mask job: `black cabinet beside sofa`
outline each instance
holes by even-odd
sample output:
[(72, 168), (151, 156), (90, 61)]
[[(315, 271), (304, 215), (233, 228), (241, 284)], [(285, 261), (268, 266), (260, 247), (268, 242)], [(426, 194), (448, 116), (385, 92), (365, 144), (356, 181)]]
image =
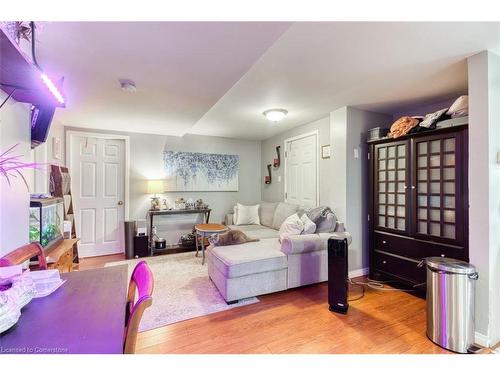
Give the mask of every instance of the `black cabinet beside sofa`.
[(370, 277), (377, 280), (392, 279), (401, 281), (408, 285), (425, 288), (425, 267), (417, 267), (422, 259), (431, 256), (444, 256), (468, 261), (468, 134), (467, 125), (463, 125), (404, 136), (396, 139), (387, 138), (368, 142), (369, 150), (369, 215)]

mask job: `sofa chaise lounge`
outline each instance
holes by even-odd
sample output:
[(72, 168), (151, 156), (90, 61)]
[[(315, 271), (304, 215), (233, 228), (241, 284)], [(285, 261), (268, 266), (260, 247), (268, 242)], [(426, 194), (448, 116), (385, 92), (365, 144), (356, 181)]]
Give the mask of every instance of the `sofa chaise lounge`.
[(259, 208), (260, 225), (233, 225), (233, 214), (226, 215), (226, 224), (232, 229), (237, 229), (245, 233), (249, 237), (260, 241), (228, 246), (216, 246), (210, 245), (208, 249), (208, 270), (209, 276), (216, 286), (226, 302), (231, 303), (242, 299), (324, 281), (328, 280), (327, 257), (327, 242), (329, 238), (334, 237), (351, 241), (351, 235), (345, 231), (342, 223), (338, 222), (333, 214), (329, 214), (314, 234), (293, 235), (286, 238), (280, 243), (279, 238), (279, 229), (284, 220), (291, 215), (303, 211), (300, 206), (282, 202), (278, 203), (261, 202)]

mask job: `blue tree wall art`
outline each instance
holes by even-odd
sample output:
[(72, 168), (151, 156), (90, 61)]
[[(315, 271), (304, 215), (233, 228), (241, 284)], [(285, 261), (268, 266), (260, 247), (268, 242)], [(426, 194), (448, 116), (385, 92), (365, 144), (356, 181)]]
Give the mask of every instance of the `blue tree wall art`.
[(238, 191), (239, 155), (216, 154), (188, 152), (166, 151), (164, 153), (165, 171), (167, 176), (166, 185), (168, 191)]

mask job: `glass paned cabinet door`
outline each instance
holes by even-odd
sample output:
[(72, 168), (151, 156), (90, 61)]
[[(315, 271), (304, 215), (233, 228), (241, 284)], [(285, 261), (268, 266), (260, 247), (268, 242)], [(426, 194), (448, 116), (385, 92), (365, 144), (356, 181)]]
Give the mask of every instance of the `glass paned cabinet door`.
[(457, 211), (459, 191), (457, 161), (460, 156), (457, 152), (459, 144), (459, 139), (455, 133), (426, 137), (413, 140), (414, 166), (415, 170), (414, 175), (416, 180), (412, 186), (414, 193), (414, 202), (416, 202), (415, 215), (415, 233), (422, 236), (438, 237), (452, 242), (458, 239), (460, 233), (457, 233)]
[(374, 170), (375, 184), (374, 188), (375, 226), (381, 229), (402, 232), (406, 232), (408, 223), (407, 191), (408, 173), (408, 142), (402, 141), (376, 145), (374, 151)]

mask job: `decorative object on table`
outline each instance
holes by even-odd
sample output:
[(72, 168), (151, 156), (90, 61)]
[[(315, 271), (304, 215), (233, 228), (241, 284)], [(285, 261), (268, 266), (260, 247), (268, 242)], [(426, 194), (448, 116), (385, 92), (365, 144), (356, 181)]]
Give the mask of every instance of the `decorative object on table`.
[(54, 137), (56, 136), (52, 137), (52, 158), (55, 159), (60, 160), (61, 158), (61, 139), (58, 137)]
[(238, 191), (239, 155), (214, 154), (186, 152), (164, 151), (164, 158), (165, 166), (169, 191)]
[(64, 224), (64, 215), (63, 198), (47, 198), (45, 199), (30, 199), (29, 232), (29, 238), (30, 242), (39, 242), (44, 249), (49, 249), (55, 246), (63, 240)]
[(193, 233), (189, 233), (182, 235), (180, 238), (180, 243), (183, 248), (194, 248), (195, 246), (195, 234)]
[(267, 166), (268, 171), (268, 175), (266, 175), (264, 180), (265, 184), (271, 184), (272, 180), (271, 167), (273, 165), (269, 164)]
[(380, 139), (386, 137), (389, 132), (389, 129), (381, 127), (378, 127), (368, 130), (367, 137), (367, 141), (371, 141)]
[(280, 146), (276, 146), (276, 148), (277, 158), (274, 159), (273, 164), (274, 168), (279, 168), (280, 166), (281, 159), (280, 156)]
[(195, 207), (195, 202), (192, 198), (188, 198), (186, 201), (186, 205), (185, 203), (186, 209), (194, 209)]
[(152, 237), (154, 244), (155, 249), (166, 249), (166, 239), (162, 238), (159, 237), (157, 233), (157, 228), (158, 227), (154, 226), (152, 228)]
[(151, 210), (160, 210), (161, 208), (160, 198), (156, 195), (162, 193), (165, 191), (164, 186), (164, 182), (161, 180), (148, 180), (147, 185), (147, 193), (149, 194), (153, 194), (153, 197), (151, 199)]
[(161, 205), (161, 210), (167, 210), (168, 208), (167, 200), (165, 199), (163, 199)]
[(41, 165), (36, 163), (27, 163), (22, 160), (23, 155), (13, 155), (14, 151), (19, 144), (19, 142), (2, 153), (0, 153), (0, 173), (6, 180), (10, 187), (12, 177), (20, 177), (24, 183), (27, 189), (29, 190), (28, 184), (22, 172), (23, 170), (30, 169), (40, 169)]
[(196, 200), (195, 208), (198, 209), (206, 209), (208, 208), (208, 204), (205, 204), (202, 199), (197, 199), (199, 200)]
[(327, 145), (325, 145), (321, 146), (321, 155), (322, 159), (329, 159), (331, 156), (331, 148), (329, 144)]
[(178, 210), (182, 210), (186, 209), (186, 202), (183, 197), (179, 198), (178, 198), (175, 200), (174, 209)]
[[(56, 165), (51, 165), (50, 168), (49, 191), (55, 197), (62, 198), (64, 203), (64, 220), (71, 222), (71, 239), (76, 239), (76, 231), (73, 206), (72, 204), (71, 183), (71, 177), (68, 168)], [(78, 247), (76, 243), (73, 246), (73, 263), (79, 263), (78, 251)]]

